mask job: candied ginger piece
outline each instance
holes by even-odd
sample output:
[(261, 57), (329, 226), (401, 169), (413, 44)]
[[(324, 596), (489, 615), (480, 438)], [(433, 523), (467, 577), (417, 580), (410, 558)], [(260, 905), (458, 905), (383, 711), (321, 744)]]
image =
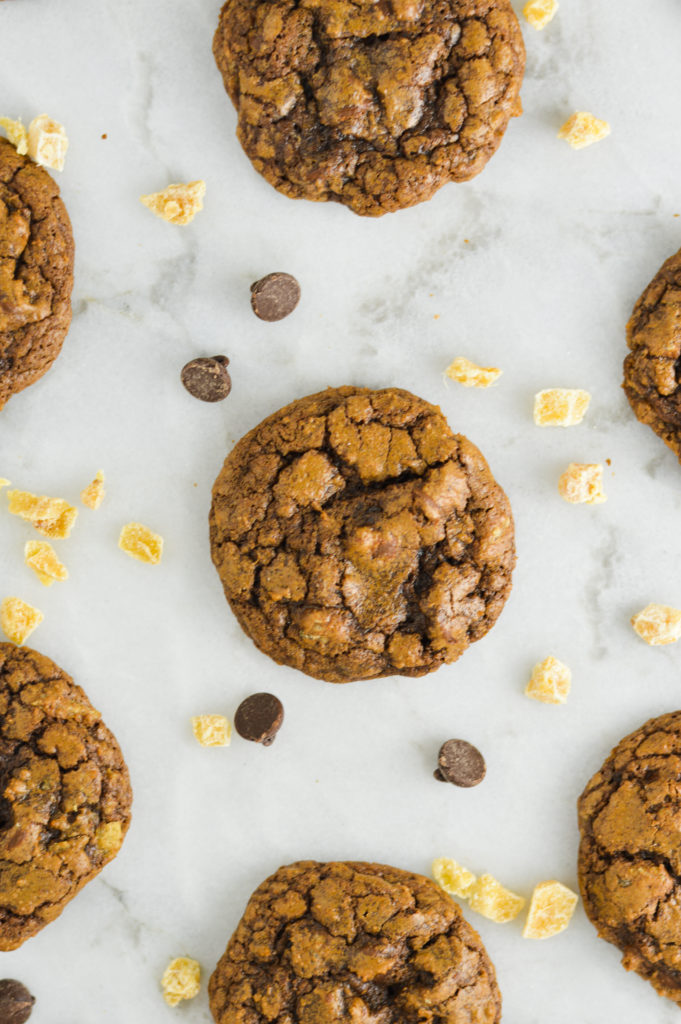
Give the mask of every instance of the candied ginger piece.
[(229, 745), (231, 740), (231, 727), (226, 717), (222, 715), (199, 715), (192, 718), (192, 728), (195, 737), (202, 747), (221, 747)]
[(564, 140), (574, 149), (582, 149), (607, 137), (611, 132), (611, 127), (608, 122), (597, 118), (589, 112), (576, 112), (564, 123), (558, 133), (558, 138)]
[(203, 201), (206, 190), (206, 185), (204, 181), (198, 180), (188, 183), (178, 183), (169, 185), (164, 190), (154, 193), (141, 196), (140, 201), (159, 217), (173, 224), (184, 225), (190, 223), (198, 212), (203, 209)]
[(122, 843), (122, 826), (120, 821), (114, 821), (101, 824), (97, 829), (95, 835), (95, 841), (97, 846), (105, 856), (110, 857), (117, 853)]
[(31, 522), (37, 531), (50, 538), (64, 539), (69, 536), (78, 514), (78, 510), (62, 499), (34, 495), (29, 492), (14, 490), (8, 492), (9, 512)]
[(534, 400), (534, 423), (539, 426), (563, 426), (567, 427), (581, 423), (590, 403), (591, 395), (587, 391), (579, 389), (547, 389), (536, 393)]
[(42, 114), (32, 120), (28, 129), (28, 155), (37, 163), (58, 171), (63, 171), (69, 142), (63, 125), (53, 120), (48, 115)]
[(99, 470), (91, 482), (81, 493), (81, 501), (87, 507), (93, 510), (98, 509), (102, 503), (106, 493), (104, 486), (104, 474), (102, 470)]
[(433, 861), (432, 868), (433, 876), (438, 884), (449, 894), (467, 900), (477, 879), (475, 875), (452, 859), (440, 858)]
[(631, 619), (631, 624), (637, 634), (647, 643), (652, 646), (665, 645), (677, 642), (681, 637), (681, 610), (676, 608), (655, 603), (651, 603)]
[(21, 120), (14, 120), (7, 117), (0, 117), (0, 125), (4, 130), (8, 140), (16, 149), (19, 155), (26, 155), (28, 151), (28, 133)]
[(603, 466), (599, 464), (584, 464), (570, 463), (567, 470), (561, 475), (558, 484), (559, 493), (567, 502), (576, 504), (583, 503), (592, 505), (602, 503), (607, 500), (603, 488)]
[(571, 672), (568, 667), (553, 656), (549, 656), (543, 661), (535, 665), (529, 682), (526, 687), (525, 692), (527, 696), (544, 703), (557, 704), (562, 704), (566, 702), (571, 686)]
[(44, 616), (42, 612), (17, 597), (8, 597), (3, 600), (0, 606), (0, 626), (9, 640), (18, 645), (22, 645), (43, 620)]
[(502, 886), (494, 877), (488, 874), (484, 874), (478, 878), (471, 890), (469, 898), (469, 904), (472, 909), (487, 918), (498, 923), (505, 923), (515, 918), (521, 912), (526, 900)]
[(68, 579), (68, 571), (58, 557), (53, 547), (48, 542), (38, 541), (30, 541), (26, 543), (24, 551), (26, 564), (34, 571), (43, 585), (50, 586), (56, 581), (63, 581)]
[(496, 383), (502, 374), (502, 369), (492, 367), (486, 368), (481, 367), (464, 357), (457, 357), (449, 366), (445, 372), (448, 377), (467, 387), (486, 388)]
[(523, 9), (523, 15), (531, 26), (537, 30), (542, 30), (548, 25), (558, 11), (559, 3), (555, 0), (528, 0)]
[(163, 549), (163, 538), (142, 524), (131, 522), (122, 527), (119, 538), (118, 545), (121, 550), (140, 561), (150, 564), (158, 564), (161, 560)]
[(200, 965), (196, 960), (186, 957), (174, 958), (168, 965), (161, 980), (161, 986), (165, 1002), (172, 1007), (178, 1005), (180, 1001), (194, 998), (200, 992)]
[(544, 939), (549, 938), (565, 930), (569, 924), (579, 899), (576, 893), (555, 880), (540, 882), (533, 891), (527, 917), (522, 934), (524, 938), (535, 939)]

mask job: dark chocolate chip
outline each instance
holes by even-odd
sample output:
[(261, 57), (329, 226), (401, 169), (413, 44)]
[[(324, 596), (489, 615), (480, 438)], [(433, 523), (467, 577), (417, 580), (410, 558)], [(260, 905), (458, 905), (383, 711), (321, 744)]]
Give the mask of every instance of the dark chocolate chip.
[(476, 786), (484, 779), (486, 772), (486, 765), (482, 755), (476, 747), (464, 740), (458, 739), (447, 740), (441, 747), (438, 756), (438, 768), (434, 773), (435, 778), (466, 788)]
[(35, 999), (24, 985), (14, 980), (6, 979), (0, 981), (0, 1024), (24, 1024), (31, 1015)]
[(184, 386), (191, 395), (205, 402), (216, 402), (225, 399), (231, 391), (231, 379), (227, 367), (230, 360), (224, 356), (215, 356), (210, 358), (206, 357), (197, 358), (187, 363), (181, 371), (181, 379)]
[[(0, 797), (0, 831), (6, 830), (10, 828), (14, 825), (14, 812), (11, 803), (4, 797)], [(2, 1024), (2, 1021), (0, 1017), (0, 1024)]]
[(239, 706), (236, 712), (234, 723), (237, 732), (245, 739), (268, 746), (272, 744), (282, 724), (284, 716), (284, 711), (282, 703), (276, 696), (263, 692), (252, 695), (245, 699)]
[(278, 321), (291, 314), (298, 304), (301, 294), (300, 286), (296, 278), (287, 273), (275, 272), (264, 277), (251, 285), (251, 303), (254, 313), (261, 319), (268, 322)]

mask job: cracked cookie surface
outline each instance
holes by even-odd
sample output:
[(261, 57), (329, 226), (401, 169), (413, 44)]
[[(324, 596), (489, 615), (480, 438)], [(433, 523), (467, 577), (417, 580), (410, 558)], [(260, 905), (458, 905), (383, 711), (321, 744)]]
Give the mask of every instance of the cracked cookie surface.
[(578, 802), (580, 832), (579, 869), (580, 886), (586, 912), (601, 937), (617, 946), (623, 953), (622, 965), (647, 979), (659, 993), (681, 1005), (681, 712), (673, 712), (651, 720), (620, 742), (588, 784)]
[(0, 951), (15, 949), (59, 915), (69, 901), (117, 854), (129, 825), (132, 796), (128, 772), (117, 742), (80, 687), (48, 658), (30, 649), (0, 642)]
[(466, 180), (479, 173), (498, 147), (511, 117), (520, 113), (519, 91), (526, 61), (522, 37), (510, 0), (229, 0), (223, 6), (213, 48), (226, 89), (238, 112), (238, 139), (256, 169), (277, 189), (291, 198), (340, 201), (358, 214), (375, 216), (426, 200), (445, 182)]
[(229, 454), (214, 486), (210, 522), (211, 552), (227, 598), (242, 627), (260, 649), (277, 661), (333, 683), (397, 674), (420, 676), (456, 659), (493, 626), (509, 594), (515, 558), (513, 522), (509, 503), (479, 451), (465, 437), (453, 434), (439, 409), (404, 390), (343, 387), (305, 397), (271, 415), (241, 440)]
[(357, 862), (300, 862), (279, 869), (256, 890), (209, 983), (210, 1007), (217, 1024), (404, 1024), (495, 1024), (500, 1020), (501, 1004), (494, 968), (479, 937), (453, 901), (429, 879), (393, 867)]
[(627, 341), (630, 351), (624, 362), (624, 390), (637, 418), (649, 427), (681, 458), (681, 250), (665, 262), (637, 302), (627, 326)]
[(25, 156), (20, 156), (10, 143), (0, 137), (0, 409), (14, 395), (42, 377), (58, 356), (71, 321), (71, 293), (73, 285), (74, 242), (68, 214), (59, 194), (59, 188), (48, 173)]

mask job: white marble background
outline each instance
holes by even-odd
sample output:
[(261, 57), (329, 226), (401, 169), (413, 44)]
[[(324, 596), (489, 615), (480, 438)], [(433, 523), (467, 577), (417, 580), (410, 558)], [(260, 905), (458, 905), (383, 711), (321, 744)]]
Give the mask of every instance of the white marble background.
[[(99, 467), (107, 474), (108, 498), (99, 512), (82, 511), (73, 537), (59, 546), (72, 578), (45, 591), (21, 563), (28, 525), (0, 514), (0, 591), (38, 604), (46, 616), (31, 642), (76, 676), (116, 733), (129, 762), (135, 790), (134, 824), (119, 858), (51, 925), (17, 952), (2, 954), (0, 975), (21, 978), (37, 996), (34, 1024), (210, 1021), (206, 994), (172, 1011), (161, 1000), (158, 979), (171, 956), (193, 954), (209, 976), (254, 887), (279, 864), (300, 858), (365, 858), (428, 873), (432, 858), (446, 854), (528, 896), (537, 881), (554, 877), (576, 886), (576, 797), (614, 743), (644, 720), (681, 704), (680, 648), (650, 649), (630, 631), (629, 616), (652, 599), (681, 606), (681, 467), (657, 438), (633, 419), (620, 388), (625, 323), (634, 301), (658, 267), (681, 244), (681, 134), (679, 122), (681, 10), (677, 0), (563, 0), (556, 20), (541, 35), (524, 25), (528, 54), (523, 118), (512, 124), (498, 155), (474, 183), (446, 187), (428, 204), (378, 220), (361, 220), (339, 206), (294, 202), (278, 195), (254, 173), (234, 138), (235, 118), (210, 54), (219, 0), (8, 0), (0, 5), (0, 113), (29, 119), (45, 111), (66, 124), (72, 147), (60, 183), (78, 241), (73, 325), (59, 361), (40, 383), (10, 402), (0, 416), (0, 474), (29, 490), (75, 498)], [(301, 394), (343, 383), (404, 386), (441, 405), (452, 425), (478, 443), (513, 502), (519, 557), (513, 594), (495, 630), (456, 663), (421, 681), (396, 679), (334, 687), (269, 663), (240, 632), (226, 605), (209, 557), (206, 524), (211, 484), (232, 442), (268, 413)], [(569, 931), (543, 944), (521, 939), (522, 920), (500, 927), (469, 913), (497, 966), (507, 1024), (673, 1024), (679, 1011), (618, 965), (618, 953), (598, 938), (579, 907)], [(286, 723), (270, 750), (235, 739), (227, 750), (203, 751), (190, 735), (191, 714), (233, 711), (253, 689), (271, 689), (285, 701)], [(439, 743), (452, 734), (472, 740), (488, 758), (488, 779), (471, 792), (434, 783), (431, 773)], [(300, 278), (304, 296), (296, 313), (277, 325), (262, 324), (249, 311), (248, 284), (270, 270), (288, 270)], [(174, 227), (154, 218), (137, 200), (141, 193), (201, 176), (207, 183), (206, 209), (189, 228)], [(538, 430), (531, 421), (532, 393), (547, 386), (586, 387), (594, 397), (585, 425), (569, 430)], [(233, 393), (217, 407), (197, 403), (180, 388), (179, 371), (186, 359), (217, 351), (232, 359)], [(570, 507), (557, 496), (556, 479), (568, 462), (606, 460), (607, 505)], [(529, 670), (550, 652), (573, 667), (573, 691), (566, 707), (541, 706), (522, 696)], [(157, 569), (128, 560), (115, 546), (119, 527), (137, 518), (165, 535), (167, 553)], [(459, 353), (505, 370), (499, 387), (487, 393), (445, 386), (440, 371)], [(613, 123), (611, 138), (577, 153), (554, 136), (573, 109), (589, 109)]]

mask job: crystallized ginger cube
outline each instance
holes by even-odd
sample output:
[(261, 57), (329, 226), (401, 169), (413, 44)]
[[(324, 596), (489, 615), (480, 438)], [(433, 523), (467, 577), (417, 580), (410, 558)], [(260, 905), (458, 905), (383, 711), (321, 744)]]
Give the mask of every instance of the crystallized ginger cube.
[(122, 826), (120, 821), (113, 821), (106, 823), (100, 824), (95, 833), (95, 841), (98, 848), (105, 856), (110, 857), (117, 853), (122, 843)]
[(192, 727), (194, 735), (202, 747), (223, 747), (229, 745), (231, 740), (231, 727), (226, 717), (221, 715), (201, 715), (192, 717)]
[(533, 939), (545, 939), (560, 933), (567, 928), (578, 902), (577, 894), (557, 881), (547, 881), (538, 884), (533, 891), (526, 921), (523, 931), (523, 937)]
[(131, 522), (122, 528), (119, 538), (118, 545), (121, 550), (140, 561), (150, 564), (158, 564), (161, 560), (163, 549), (163, 538), (142, 524)]
[(567, 427), (581, 423), (588, 408), (591, 396), (588, 392), (580, 389), (546, 389), (536, 394), (534, 400), (534, 423), (539, 426), (562, 426)]
[(28, 151), (28, 134), (21, 120), (15, 120), (5, 117), (0, 117), (0, 125), (5, 131), (8, 141), (16, 148), (18, 155), (26, 155)]
[(436, 881), (448, 894), (467, 900), (477, 879), (475, 875), (452, 859), (440, 858), (434, 861), (432, 865), (432, 873)]
[(102, 470), (99, 470), (89, 485), (81, 491), (81, 500), (84, 505), (90, 509), (95, 510), (99, 508), (106, 494), (104, 486), (104, 474)]
[(4, 599), (0, 607), (0, 626), (9, 640), (18, 645), (22, 645), (43, 620), (44, 616), (42, 612), (18, 598), (10, 597)]
[(504, 923), (513, 919), (519, 914), (525, 903), (523, 898), (505, 888), (492, 876), (487, 873), (478, 878), (471, 890), (469, 898), (469, 907), (487, 918), (498, 923)]
[(681, 639), (681, 610), (668, 606), (651, 603), (631, 619), (631, 624), (637, 634), (648, 644), (654, 646), (671, 644)]
[(535, 666), (532, 672), (531, 678), (525, 690), (527, 696), (544, 703), (561, 704), (566, 702), (571, 686), (571, 672), (569, 668), (553, 656), (549, 656), (543, 661)]
[(162, 977), (161, 984), (164, 999), (169, 1006), (174, 1007), (181, 1001), (194, 998), (200, 992), (200, 966), (197, 961), (186, 957), (181, 957), (172, 960), (168, 965)]
[(608, 122), (597, 118), (587, 112), (576, 112), (564, 123), (558, 133), (558, 138), (566, 141), (574, 149), (582, 149), (607, 137), (611, 133), (611, 128)]
[(497, 368), (483, 368), (464, 357), (457, 357), (445, 371), (447, 376), (466, 387), (486, 388), (494, 384), (499, 378), (503, 371)]
[(173, 224), (184, 225), (190, 223), (198, 212), (203, 209), (203, 201), (206, 190), (206, 185), (204, 181), (199, 180), (188, 183), (182, 183), (172, 184), (160, 192), (141, 196), (140, 201), (159, 217)]
[(65, 581), (68, 577), (68, 571), (58, 557), (54, 549), (48, 542), (40, 541), (28, 541), (25, 546), (24, 552), (26, 565), (33, 569), (41, 583), (46, 586), (50, 586), (56, 581)]
[(557, 12), (559, 7), (557, 0), (530, 0), (525, 5), (523, 9), (523, 15), (531, 26), (538, 30), (545, 28), (553, 18)]
[(8, 492), (9, 512), (18, 516), (32, 523), (35, 529), (40, 533), (51, 538), (64, 539), (69, 536), (78, 514), (78, 510), (62, 499), (34, 495), (29, 492), (14, 490)]
[(561, 475), (558, 484), (559, 493), (568, 503), (578, 503), (595, 504), (602, 503), (607, 500), (603, 488), (603, 467), (599, 464), (582, 464), (570, 463), (567, 470)]
[(68, 147), (68, 138), (62, 125), (44, 114), (33, 119), (28, 128), (28, 155), (38, 164), (60, 171), (64, 169), (65, 158)]

